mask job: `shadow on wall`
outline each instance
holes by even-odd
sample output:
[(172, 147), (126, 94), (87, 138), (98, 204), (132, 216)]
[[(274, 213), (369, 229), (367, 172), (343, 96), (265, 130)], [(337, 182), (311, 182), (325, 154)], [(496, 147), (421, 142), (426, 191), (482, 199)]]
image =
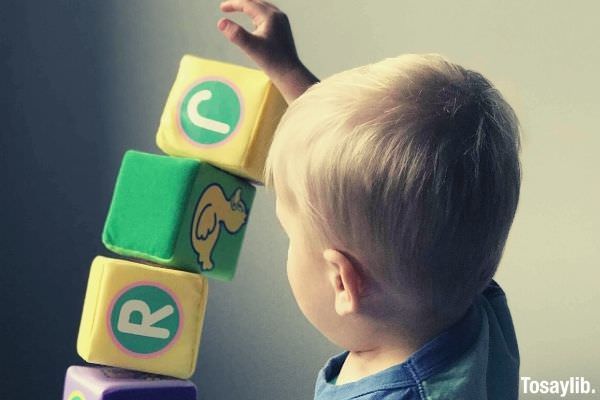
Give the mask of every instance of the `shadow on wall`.
[[(11, 2), (0, 11), (0, 175), (3, 189), (0, 196), (2, 269), (0, 276), (0, 300), (5, 306), (0, 321), (1, 358), (0, 399), (29, 398), (60, 398), (67, 366), (84, 364), (76, 353), (76, 340), (91, 260), (98, 254), (112, 255), (101, 244), (101, 234), (120, 162), (126, 148), (159, 153), (153, 142), (158, 123), (182, 55), (190, 53), (248, 66), (248, 59), (221, 37), (213, 22), (217, 21), (218, 7), (202, 7), (196, 2), (133, 1), (79, 2), (69, 0), (49, 2)], [(234, 283), (211, 283), (198, 367), (194, 379), (202, 398), (304, 398), (313, 390), (315, 376), (327, 356), (338, 351), (310, 326), (297, 309), (285, 275), (286, 239), (276, 223), (273, 198), (260, 188), (254, 204)]]
[(0, 324), (0, 340), (3, 344), (0, 380), (0, 399), (44, 397), (50, 399), (60, 399), (66, 366), (81, 362), (76, 353), (75, 344), (89, 267), (93, 255), (103, 251), (99, 236), (110, 198), (111, 188), (117, 165), (106, 165), (111, 137), (105, 126), (106, 46), (102, 29), (103, 2), (10, 2), (2, 5), (0, 16), (0, 122), (0, 169), (2, 188), (0, 199), (1, 220), (0, 247), (2, 254), (2, 272), (0, 276), (0, 302), (5, 305)]

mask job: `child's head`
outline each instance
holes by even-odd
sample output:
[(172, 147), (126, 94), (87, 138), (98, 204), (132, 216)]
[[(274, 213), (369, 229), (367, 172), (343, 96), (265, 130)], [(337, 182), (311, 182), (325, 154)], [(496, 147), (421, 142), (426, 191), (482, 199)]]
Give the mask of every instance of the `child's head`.
[[(288, 273), (296, 298), (307, 317), (331, 339), (332, 335), (323, 325), (340, 313), (336, 287), (340, 278), (330, 271), (324, 273), (324, 281), (310, 281), (310, 275), (318, 275), (324, 265), (332, 265), (324, 249), (336, 249), (338, 257), (347, 258), (362, 281), (386, 295), (385, 306), (397, 313), (406, 325), (428, 318), (455, 318), (464, 312), (477, 294), (489, 283), (497, 268), (518, 203), (520, 180), (518, 119), (511, 108), (496, 89), (480, 74), (452, 63), (437, 54), (408, 54), (336, 74), (315, 85), (292, 103), (279, 124), (266, 162), (265, 183), (275, 189), (280, 217), (284, 213), (291, 245), (288, 260)], [(321, 291), (324, 301), (334, 302), (332, 312), (321, 312), (316, 297)], [(382, 312), (373, 318), (388, 318), (389, 314)], [(310, 265), (297, 265), (304, 256)], [(304, 241), (294, 248), (294, 241)]]

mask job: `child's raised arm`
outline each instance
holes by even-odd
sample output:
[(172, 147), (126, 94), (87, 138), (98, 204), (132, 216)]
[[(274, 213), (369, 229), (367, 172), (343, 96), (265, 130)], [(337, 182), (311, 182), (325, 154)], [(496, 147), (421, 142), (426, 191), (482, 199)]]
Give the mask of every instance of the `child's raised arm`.
[(251, 18), (256, 29), (250, 33), (236, 23), (226, 18), (219, 19), (217, 26), (223, 33), (227, 39), (241, 48), (270, 78), (280, 91), (288, 104), (299, 96), (312, 85), (319, 81), (302, 63), (297, 54), (289, 22), (286, 14), (273, 5), (263, 0), (226, 0), (219, 5), (222, 12), (243, 12)]

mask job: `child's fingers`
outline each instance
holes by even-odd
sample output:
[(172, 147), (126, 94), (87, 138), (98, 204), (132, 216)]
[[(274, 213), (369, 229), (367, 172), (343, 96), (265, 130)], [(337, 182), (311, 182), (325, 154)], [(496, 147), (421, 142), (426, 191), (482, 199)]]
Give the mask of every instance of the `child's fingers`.
[(257, 25), (263, 22), (268, 11), (269, 11), (266, 6), (260, 3), (254, 1), (246, 0), (228, 0), (221, 3), (220, 6), (221, 11), (226, 12), (232, 12), (237, 11), (242, 12), (249, 16), (253, 21)]
[(246, 51), (251, 51), (255, 46), (256, 42), (256, 38), (242, 27), (236, 23), (230, 20), (225, 18), (220, 18), (217, 24), (218, 29), (221, 30), (226, 38)]
[(274, 10), (279, 11), (281, 10), (278, 7), (271, 3), (267, 1), (263, 0), (254, 0), (258, 2), (259, 2), (264, 5)]

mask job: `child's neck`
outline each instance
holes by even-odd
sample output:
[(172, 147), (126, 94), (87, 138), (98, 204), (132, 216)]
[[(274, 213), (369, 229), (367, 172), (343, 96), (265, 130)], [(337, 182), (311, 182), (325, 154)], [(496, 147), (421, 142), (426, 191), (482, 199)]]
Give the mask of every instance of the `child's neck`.
[(374, 374), (393, 366), (404, 362), (414, 353), (418, 350), (426, 343), (435, 337), (455, 322), (454, 320), (435, 323), (425, 324), (429, 326), (422, 331), (408, 336), (406, 332), (402, 332), (391, 330), (385, 333), (378, 331), (378, 340), (374, 343), (359, 350), (352, 350), (350, 351), (341, 368), (336, 381), (336, 385), (353, 382)]
[(408, 345), (390, 347), (384, 346), (375, 347), (371, 349), (359, 351), (350, 351), (340, 370), (336, 383), (338, 385), (353, 382), (376, 373), (403, 362), (419, 348)]

